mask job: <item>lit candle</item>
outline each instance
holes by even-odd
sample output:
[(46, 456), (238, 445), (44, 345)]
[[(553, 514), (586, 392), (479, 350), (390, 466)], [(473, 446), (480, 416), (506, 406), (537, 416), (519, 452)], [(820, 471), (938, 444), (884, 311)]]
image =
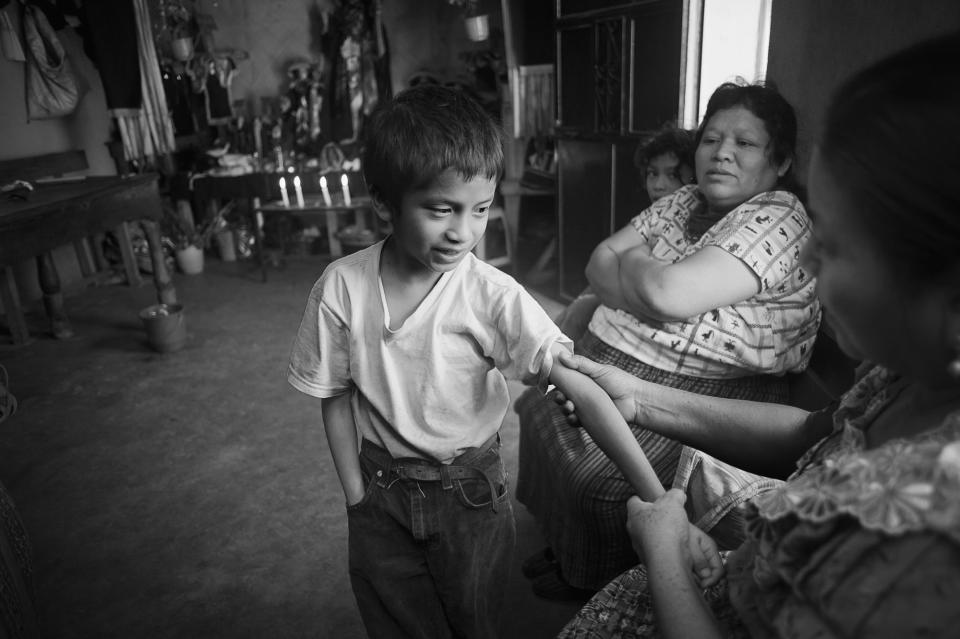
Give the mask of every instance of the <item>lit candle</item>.
[(351, 205), (351, 200), (348, 182), (348, 178), (346, 173), (341, 175), (342, 194), (343, 193), (344, 203), (347, 207)]
[(279, 184), (282, 202), (285, 207), (289, 207), (290, 205), (289, 199), (286, 187), (286, 181), (284, 177), (279, 177)]
[(330, 193), (328, 189), (327, 182), (325, 176), (321, 176), (319, 180), (320, 187), (322, 192), (323, 199), (326, 206), (332, 206), (332, 201)]
[(304, 207), (304, 201), (301, 183), (299, 176), (295, 176), (293, 180), (297, 205), (300, 209)]

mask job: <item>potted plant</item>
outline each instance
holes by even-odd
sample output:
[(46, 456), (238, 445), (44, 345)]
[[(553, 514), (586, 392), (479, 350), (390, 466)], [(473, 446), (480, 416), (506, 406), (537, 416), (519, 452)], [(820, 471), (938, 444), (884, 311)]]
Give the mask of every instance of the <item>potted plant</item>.
[(184, 62), (190, 60), (194, 53), (194, 28), (192, 11), (185, 6), (182, 1), (162, 5), (165, 15), (166, 27), (170, 34), (171, 42), (171, 53), (175, 59)]
[(484, 41), (488, 39), (490, 32), (488, 15), (479, 13), (479, 0), (448, 0), (450, 4), (461, 8), (464, 15), (464, 20), (467, 36), (470, 40), (478, 42)]
[(192, 219), (169, 207), (165, 207), (162, 223), (162, 231), (173, 247), (176, 262), (181, 271), (186, 274), (202, 274), (204, 262), (204, 249), (209, 243), (214, 234), (226, 227), (224, 216), (226, 209), (217, 213), (213, 218), (198, 226), (193, 223)]

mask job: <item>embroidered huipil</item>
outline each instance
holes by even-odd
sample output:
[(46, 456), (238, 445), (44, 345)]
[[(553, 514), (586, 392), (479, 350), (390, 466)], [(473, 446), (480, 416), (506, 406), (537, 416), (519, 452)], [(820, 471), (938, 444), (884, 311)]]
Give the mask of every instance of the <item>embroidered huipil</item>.
[(696, 208), (705, 205), (696, 186), (687, 186), (656, 202), (630, 222), (658, 260), (674, 263), (708, 246), (717, 246), (742, 260), (758, 277), (762, 290), (752, 298), (683, 320), (653, 324), (642, 322), (628, 312), (602, 306), (595, 312), (588, 329), (606, 343), (647, 364), (669, 371), (698, 377), (723, 378), (802, 371), (808, 364), (821, 315), (812, 277), (800, 267), (800, 249), (810, 236), (810, 222), (800, 201), (792, 194), (778, 190), (759, 194), (728, 213), (694, 242), (684, 232), (687, 220)]

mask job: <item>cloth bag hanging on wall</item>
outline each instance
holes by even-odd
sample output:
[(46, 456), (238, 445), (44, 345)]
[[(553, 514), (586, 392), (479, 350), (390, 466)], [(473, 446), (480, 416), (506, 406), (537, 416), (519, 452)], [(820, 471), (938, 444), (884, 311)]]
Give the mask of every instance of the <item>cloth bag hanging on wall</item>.
[(33, 5), (25, 5), (23, 19), (24, 35), (27, 46), (26, 77), (26, 96), (28, 120), (55, 118), (70, 114), (76, 109), (83, 92), (64, 49), (42, 10)]

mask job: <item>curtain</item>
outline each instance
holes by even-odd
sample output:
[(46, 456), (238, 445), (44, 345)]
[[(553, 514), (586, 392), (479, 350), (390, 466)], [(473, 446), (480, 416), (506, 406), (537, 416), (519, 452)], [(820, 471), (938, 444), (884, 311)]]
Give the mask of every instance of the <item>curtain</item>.
[(172, 119), (168, 110), (154, 42), (147, 0), (133, 0), (135, 12), (141, 81), (142, 103), (140, 111), (120, 110), (113, 111), (123, 144), (125, 158), (129, 161), (151, 161), (155, 156), (172, 153), (175, 147)]

